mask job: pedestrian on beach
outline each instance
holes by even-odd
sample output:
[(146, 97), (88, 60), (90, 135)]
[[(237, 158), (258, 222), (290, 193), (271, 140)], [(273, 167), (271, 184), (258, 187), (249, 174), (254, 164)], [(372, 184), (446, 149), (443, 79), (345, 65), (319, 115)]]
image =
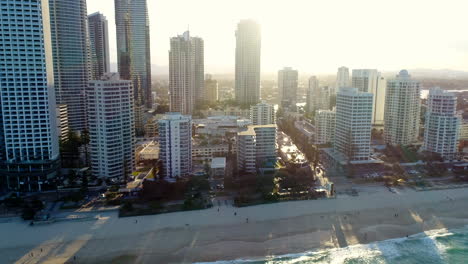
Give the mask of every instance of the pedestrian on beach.
[(246, 223), (249, 223), (249, 219), (247, 217), (246, 219)]
[(237, 214), (237, 212), (235, 212), (234, 215), (235, 217)]

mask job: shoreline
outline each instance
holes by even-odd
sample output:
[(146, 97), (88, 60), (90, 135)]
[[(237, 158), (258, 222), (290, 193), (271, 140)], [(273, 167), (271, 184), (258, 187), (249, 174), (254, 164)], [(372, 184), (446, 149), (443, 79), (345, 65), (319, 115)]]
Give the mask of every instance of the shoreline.
[[(216, 207), (206, 210), (175, 213), (164, 215), (118, 218), (115, 212), (99, 213), (99, 220), (92, 222), (83, 222), (59, 223), (46, 226), (29, 227), (23, 222), (0, 223), (0, 231), (7, 239), (0, 240), (0, 263), (63, 263), (76, 257), (75, 263), (185, 263), (226, 261), (240, 259), (260, 259), (271, 255), (280, 256), (370, 243), (409, 236), (430, 230), (459, 228), (468, 224), (468, 211), (465, 204), (468, 199), (468, 189), (453, 189), (449, 190), (418, 192), (406, 190), (398, 194), (386, 193), (366, 194), (355, 197), (340, 197), (336, 199), (299, 201), (238, 208), (222, 206), (219, 213)], [(36, 254), (32, 258), (29, 253)]]

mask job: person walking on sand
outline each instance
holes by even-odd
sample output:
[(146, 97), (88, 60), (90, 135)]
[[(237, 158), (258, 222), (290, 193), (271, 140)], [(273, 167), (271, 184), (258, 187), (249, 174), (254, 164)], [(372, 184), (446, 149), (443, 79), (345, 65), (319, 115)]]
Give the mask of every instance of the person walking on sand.
[(247, 217), (246, 219), (246, 223), (249, 223), (249, 219)]

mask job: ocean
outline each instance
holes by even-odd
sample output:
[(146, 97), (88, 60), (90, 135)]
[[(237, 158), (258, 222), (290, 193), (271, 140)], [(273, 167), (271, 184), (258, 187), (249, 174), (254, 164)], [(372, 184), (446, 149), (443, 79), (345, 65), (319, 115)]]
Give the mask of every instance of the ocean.
[(362, 263), (377, 264), (414, 264), (418, 263), (431, 264), (461, 264), (468, 263), (468, 226), (461, 229), (445, 230), (447, 229), (435, 230), (403, 238), (392, 239), (363, 245), (355, 245), (343, 248), (339, 248), (278, 256), (273, 256), (255, 260), (243, 260), (221, 261), (197, 264), (313, 264), (317, 263), (324, 264), (358, 264)]

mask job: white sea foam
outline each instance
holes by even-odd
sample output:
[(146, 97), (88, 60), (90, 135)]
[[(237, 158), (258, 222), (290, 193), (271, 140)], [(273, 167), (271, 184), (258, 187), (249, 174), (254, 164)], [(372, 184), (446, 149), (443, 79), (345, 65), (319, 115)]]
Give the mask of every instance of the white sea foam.
[(196, 264), (243, 264), (248, 263), (281, 264), (320, 263), (335, 264), (341, 264), (348, 260), (358, 260), (376, 263), (397, 259), (402, 256), (402, 252), (409, 249), (412, 246), (419, 248), (421, 252), (435, 260), (443, 260), (443, 256), (449, 247), (437, 241), (438, 238), (454, 235), (454, 233), (468, 235), (468, 225), (464, 228), (451, 230), (443, 229), (427, 231), (407, 237), (391, 239), (367, 244), (361, 244), (353, 245), (343, 248), (335, 248), (327, 250), (319, 250), (293, 254), (289, 254), (278, 256), (272, 256), (260, 259), (242, 259), (227, 261), (208, 262), (198, 263)]

